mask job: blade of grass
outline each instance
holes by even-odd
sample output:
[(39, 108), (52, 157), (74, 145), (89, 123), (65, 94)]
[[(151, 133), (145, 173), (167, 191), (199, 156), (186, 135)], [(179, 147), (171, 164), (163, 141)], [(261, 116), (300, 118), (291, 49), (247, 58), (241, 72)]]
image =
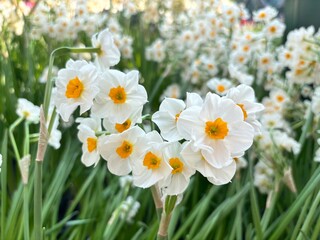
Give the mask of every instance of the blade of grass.
[(271, 237), (267, 238), (271, 232), (271, 230), (267, 231), (265, 236), (267, 239), (274, 240), (279, 239), (279, 238), (294, 217), (299, 211), (301, 207), (311, 193), (319, 186), (320, 182), (320, 166), (314, 173), (309, 181), (303, 190), (299, 195), (295, 201), (282, 217), (280, 217), (279, 223), (275, 230), (272, 230), (273, 235), (272, 233)]
[(7, 153), (8, 137), (8, 133), (6, 129), (3, 138), (3, 140), (1, 149), (2, 157), (1, 176), (1, 239), (5, 239), (6, 227), (6, 223), (7, 223), (6, 219), (7, 199)]
[(316, 210), (320, 202), (320, 192), (319, 190), (316, 196), (316, 197), (313, 202), (306, 218), (302, 227), (299, 235), (298, 236), (297, 240), (301, 240), (305, 238), (303, 237), (302, 233), (308, 234), (307, 233), (309, 232), (311, 225), (312, 227), (312, 222), (315, 215), (317, 211)]

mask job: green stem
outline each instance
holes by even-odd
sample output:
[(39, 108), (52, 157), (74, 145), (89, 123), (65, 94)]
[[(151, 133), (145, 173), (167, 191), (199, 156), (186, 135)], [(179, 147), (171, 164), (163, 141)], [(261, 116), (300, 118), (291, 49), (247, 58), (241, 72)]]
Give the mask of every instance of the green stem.
[(158, 187), (155, 185), (151, 187), (152, 196), (153, 198), (156, 209), (157, 214), (158, 218), (159, 219), (160, 219), (162, 210), (163, 208), (163, 204), (161, 200), (160, 193)]
[(9, 128), (9, 135), (12, 146), (17, 160), (18, 162), (21, 159), (18, 149), (13, 133), (13, 132), (15, 129), (24, 119), (25, 118), (21, 117), (17, 119)]
[(56, 108), (55, 106), (52, 112), (48, 128), (48, 130), (49, 136), (51, 132), (55, 121), (56, 116), (57, 112), (56, 114)]
[(6, 230), (5, 232), (7, 220), (6, 216), (7, 204), (7, 147), (8, 135), (8, 131), (6, 130), (4, 134), (4, 138), (1, 151), (2, 155), (1, 177), (1, 239), (6, 239)]
[[(23, 198), (24, 196), (23, 203), (23, 211), (24, 229), (24, 240), (29, 240), (30, 233), (29, 232), (29, 190), (28, 185), (26, 182), (24, 185), (24, 190), (23, 188), (24, 193)], [(25, 131), (24, 142), (23, 152), (23, 156), (26, 156), (30, 151), (29, 142), (30, 144), (29, 137), (29, 124), (26, 120), (24, 126)]]
[(35, 169), (34, 194), (34, 220), (35, 238), (37, 240), (42, 240), (42, 161), (36, 161), (35, 165)]
[(30, 146), (29, 141), (30, 141), (29, 137), (30, 139), (29, 130), (29, 122), (25, 121), (24, 126), (25, 133), (24, 140), (23, 156), (27, 155), (30, 151)]
[(164, 209), (161, 216), (161, 218), (159, 228), (158, 234), (157, 236), (157, 240), (167, 240), (168, 238), (168, 228), (170, 223), (171, 217), (171, 213), (167, 214)]
[(23, 208), (24, 232), (24, 240), (29, 240), (29, 235), (30, 237), (29, 230), (29, 192), (28, 185), (26, 184), (24, 184), (24, 195)]

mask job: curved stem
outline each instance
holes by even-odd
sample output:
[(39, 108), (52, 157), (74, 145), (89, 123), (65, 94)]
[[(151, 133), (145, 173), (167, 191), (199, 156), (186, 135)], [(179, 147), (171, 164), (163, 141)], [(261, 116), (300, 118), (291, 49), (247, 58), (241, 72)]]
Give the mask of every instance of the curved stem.
[(9, 135), (12, 146), (17, 160), (19, 161), (21, 159), (18, 149), (13, 133), (13, 132), (15, 129), (24, 119), (25, 118), (21, 117), (17, 119), (9, 128)]

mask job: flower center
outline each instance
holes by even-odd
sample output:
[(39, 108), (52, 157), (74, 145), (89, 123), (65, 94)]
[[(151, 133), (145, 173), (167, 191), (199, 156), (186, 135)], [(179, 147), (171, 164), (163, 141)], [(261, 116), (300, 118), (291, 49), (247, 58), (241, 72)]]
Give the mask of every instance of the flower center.
[(173, 174), (180, 173), (183, 171), (183, 167), (184, 165), (182, 161), (178, 158), (171, 158), (170, 160), (169, 158), (169, 163), (170, 165), (173, 169), (171, 173)]
[(97, 145), (97, 139), (95, 138), (87, 138), (87, 148), (90, 153), (96, 149)]
[(261, 12), (259, 15), (259, 18), (263, 19), (266, 18), (266, 13), (265, 12)]
[(149, 169), (156, 169), (160, 167), (161, 159), (162, 158), (160, 158), (151, 152), (148, 152), (145, 156), (143, 161), (143, 165), (147, 167)]
[(284, 97), (280, 95), (279, 95), (275, 98), (277, 98), (278, 102), (283, 102), (284, 101)]
[(247, 115), (248, 116), (246, 111), (244, 107), (244, 104), (237, 104), (241, 109), (243, 113), (244, 119), (245, 121), (247, 119)]
[(117, 154), (122, 158), (126, 158), (130, 156), (133, 150), (133, 145), (129, 142), (125, 140), (116, 150)]
[(115, 125), (115, 129), (120, 133), (121, 133), (126, 130), (130, 128), (131, 124), (131, 120), (129, 119), (127, 120), (123, 123), (122, 124), (116, 123)]
[(115, 104), (122, 104), (126, 102), (126, 93), (123, 87), (119, 86), (115, 88), (111, 88), (109, 93), (109, 97), (112, 99)]
[(225, 89), (224, 85), (220, 84), (218, 85), (217, 86), (217, 91), (220, 92), (224, 92), (225, 90)]
[(175, 115), (175, 122), (177, 122), (181, 113), (180, 111), (179, 113)]
[(271, 26), (269, 29), (269, 30), (271, 33), (275, 33), (277, 29), (275, 26)]
[(84, 87), (82, 83), (77, 76), (76, 77), (70, 80), (67, 86), (67, 91), (66, 89), (65, 96), (68, 98), (79, 98), (81, 95), (84, 89)]
[(229, 129), (228, 131), (227, 123), (220, 118), (218, 118), (214, 121), (208, 121), (206, 122), (205, 133), (212, 139), (223, 139), (227, 136)]
[(26, 111), (23, 111), (23, 115), (26, 119), (27, 118), (30, 116), (30, 112)]

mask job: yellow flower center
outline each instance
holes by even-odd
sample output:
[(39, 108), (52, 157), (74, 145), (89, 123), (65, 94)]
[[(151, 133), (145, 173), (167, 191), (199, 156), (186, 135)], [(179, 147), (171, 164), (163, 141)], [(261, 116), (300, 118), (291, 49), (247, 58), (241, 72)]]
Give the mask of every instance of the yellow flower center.
[(177, 122), (179, 117), (181, 113), (181, 112), (175, 115), (175, 121)]
[(161, 159), (162, 158), (160, 158), (151, 152), (148, 152), (145, 156), (143, 161), (143, 165), (147, 167), (149, 169), (156, 169), (160, 167)]
[(30, 112), (26, 111), (23, 111), (23, 115), (26, 119), (27, 118), (30, 116)]
[(244, 107), (244, 104), (237, 104), (241, 109), (243, 113), (244, 119), (245, 121), (247, 117), (248, 116), (246, 111)]
[(278, 102), (283, 102), (285, 98), (283, 96), (279, 95), (276, 97)]
[(225, 86), (221, 84), (217, 85), (217, 91), (220, 92), (224, 92), (225, 90)]
[(109, 93), (109, 97), (112, 99), (115, 104), (121, 104), (125, 103), (126, 99), (126, 93), (123, 87), (119, 86), (115, 88), (111, 88)]
[(266, 13), (265, 12), (261, 12), (259, 15), (259, 18), (263, 19), (266, 18)]
[(79, 98), (81, 95), (84, 89), (84, 87), (82, 83), (77, 76), (76, 77), (70, 80), (67, 86), (67, 91), (66, 89), (65, 96), (68, 98)]
[(205, 133), (212, 139), (223, 139), (227, 136), (229, 129), (228, 131), (227, 123), (220, 118), (218, 118), (214, 121), (208, 121), (206, 122)]
[(122, 158), (126, 158), (130, 156), (133, 150), (133, 145), (129, 142), (125, 140), (116, 150), (117, 154)]
[(120, 133), (121, 133), (126, 130), (130, 128), (131, 124), (131, 120), (129, 119), (127, 120), (123, 123), (122, 124), (116, 123), (115, 125), (115, 129)]
[(170, 165), (173, 169), (171, 173), (173, 174), (180, 173), (183, 171), (183, 167), (184, 165), (182, 161), (178, 158), (171, 158), (170, 160), (169, 158), (169, 163)]
[(271, 26), (270, 28), (269, 26), (269, 30), (271, 33), (275, 33), (277, 29), (275, 26)]
[(87, 148), (90, 153), (96, 149), (97, 145), (97, 139), (95, 138), (87, 138)]

